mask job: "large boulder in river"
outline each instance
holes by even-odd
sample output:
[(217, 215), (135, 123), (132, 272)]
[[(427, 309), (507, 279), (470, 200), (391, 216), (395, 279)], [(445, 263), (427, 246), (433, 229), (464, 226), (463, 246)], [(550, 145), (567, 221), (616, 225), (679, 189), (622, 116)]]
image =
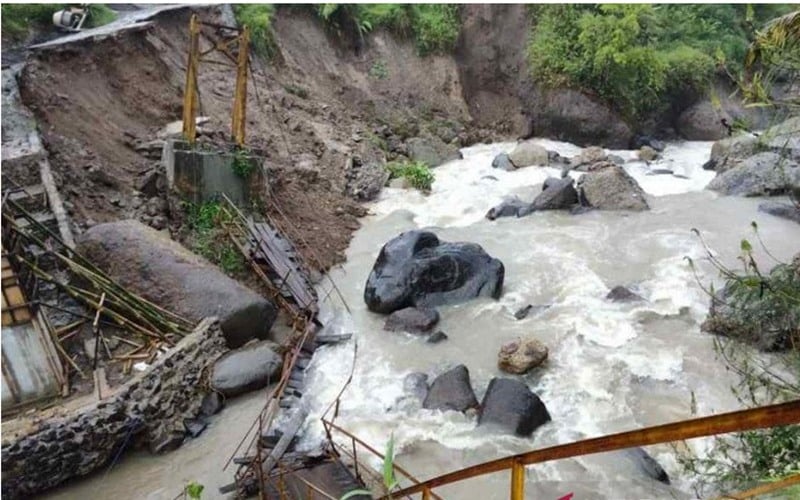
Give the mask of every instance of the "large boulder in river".
[(386, 314), (407, 307), (429, 307), (463, 302), (479, 296), (499, 298), (504, 280), (504, 267), (501, 261), (488, 255), (480, 245), (466, 242), (441, 242), (434, 233), (420, 229), (402, 233), (385, 244), (381, 250), (366, 283), (364, 299), (370, 311)]
[(578, 194), (574, 187), (574, 180), (569, 177), (560, 179), (551, 177), (545, 180), (542, 191), (534, 200), (531, 205), (532, 210), (547, 210), (568, 209), (578, 203)]
[(586, 166), (607, 160), (607, 154), (604, 149), (596, 146), (593, 146), (582, 149), (581, 152), (570, 159), (570, 166), (573, 168), (577, 168), (586, 165)]
[(446, 410), (452, 410), (463, 412), (467, 410), (478, 406), (478, 402), (472, 388), (468, 369), (463, 365), (459, 365), (454, 368), (440, 375), (433, 381), (423, 402), (423, 408), (427, 409)]
[(523, 374), (540, 365), (546, 361), (548, 354), (548, 348), (541, 342), (533, 337), (526, 339), (517, 339), (507, 343), (502, 346), (498, 354), (498, 368), (505, 372), (513, 374)]
[(727, 131), (725, 127), (721, 124), (721, 119), (725, 118), (729, 122), (733, 121), (732, 117), (726, 112), (716, 109), (712, 104), (710, 100), (702, 100), (691, 106), (682, 112), (678, 118), (677, 125), (680, 133), (686, 140), (707, 141), (712, 141), (721, 139), (726, 135)]
[(708, 184), (707, 188), (727, 195), (754, 196), (763, 196), (778, 195), (788, 193), (795, 186), (800, 185), (800, 167), (797, 162), (773, 152), (763, 152), (752, 156), (740, 162), (737, 166), (718, 175)]
[(516, 196), (510, 196), (512, 197), (507, 197), (499, 204), (487, 211), (485, 217), (490, 220), (494, 220), (501, 217), (520, 217), (528, 215), (532, 212), (531, 204), (522, 200)]
[(278, 345), (269, 341), (258, 341), (228, 352), (222, 356), (214, 363), (210, 377), (210, 385), (212, 389), (221, 393), (228, 398), (264, 387), (271, 382), (275, 382), (279, 379), (282, 366), (282, 357), (276, 353)]
[(520, 436), (529, 436), (538, 427), (551, 420), (550, 416), (543, 402), (523, 383), (517, 380), (505, 378), (493, 378), (490, 383), (482, 402), (478, 425), (493, 425)]
[(560, 88), (545, 91), (536, 90), (532, 96), (533, 106), (528, 113), (536, 127), (537, 134), (575, 143), (581, 146), (598, 145), (610, 148), (625, 149), (635, 134), (620, 115), (613, 111), (608, 105), (577, 90)]
[(384, 325), (384, 330), (389, 331), (403, 331), (411, 333), (423, 333), (430, 332), (439, 321), (440, 316), (436, 309), (422, 307), (418, 308), (414, 307), (409, 307), (395, 311), (388, 316)]
[(518, 144), (509, 155), (510, 160), (515, 167), (520, 168), (534, 165), (543, 166), (548, 165), (549, 160), (549, 156), (548, 152), (545, 148), (534, 141), (526, 141)]
[(640, 211), (649, 209), (644, 192), (635, 180), (621, 167), (609, 163), (605, 167), (585, 174), (578, 181), (577, 188), (582, 204), (595, 208), (605, 210), (633, 210)]
[(426, 137), (414, 137), (407, 140), (406, 145), (409, 157), (414, 161), (419, 161), (424, 163), (431, 167), (436, 167), (446, 162), (460, 157), (460, 153), (457, 147), (446, 144), (437, 137), (430, 136)]
[(76, 250), (124, 287), (154, 303), (191, 321), (198, 321), (209, 316), (217, 316), (229, 348), (239, 347), (254, 338), (266, 338), (277, 315), (277, 309), (272, 303), (224, 274), (215, 266), (158, 231), (132, 220), (95, 225), (83, 234)]

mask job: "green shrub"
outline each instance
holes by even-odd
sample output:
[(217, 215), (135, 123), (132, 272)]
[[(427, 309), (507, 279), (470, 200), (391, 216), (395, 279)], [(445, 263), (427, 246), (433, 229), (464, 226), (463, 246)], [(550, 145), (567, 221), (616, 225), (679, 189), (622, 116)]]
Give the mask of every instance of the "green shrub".
[(754, 28), (770, 13), (786, 9), (749, 9), (742, 5), (708, 4), (699, 5), (677, 4), (634, 4), (620, 5), (604, 4), (600, 5), (544, 5), (531, 7), (535, 23), (528, 46), (528, 58), (533, 78), (545, 87), (569, 86), (600, 97), (631, 121), (642, 120), (664, 110), (669, 104), (694, 98), (704, 93), (715, 73), (733, 75), (740, 70)]
[(454, 49), (460, 29), (460, 19), (457, 5), (449, 4), (318, 4), (315, 9), (318, 16), (341, 36), (348, 35), (361, 36), (379, 27), (385, 28), (400, 36), (413, 36), (419, 55), (425, 55), (438, 52), (447, 53)]
[(276, 53), (276, 46), (271, 26), (271, 23), (275, 12), (275, 8), (274, 4), (233, 4), (233, 10), (237, 23), (241, 26), (246, 25), (249, 27), (251, 35), (251, 44), (255, 52), (263, 57), (270, 58)]
[(111, 9), (104, 4), (89, 4), (89, 15), (86, 22), (86, 27), (99, 27), (110, 23), (117, 19), (117, 14)]
[(46, 26), (51, 24), (53, 13), (65, 7), (61, 4), (11, 4), (3, 3), (1, 7), (2, 17), (2, 34), (13, 39), (20, 39), (25, 37), (31, 27), (36, 26)]
[(460, 28), (460, 20), (458, 12), (458, 6), (453, 4), (414, 4), (412, 8), (414, 13), (413, 20), (413, 29), (418, 50), (421, 55), (439, 52), (446, 53), (451, 52), (455, 47)]
[[(724, 294), (715, 294), (713, 288), (707, 291), (721, 309), (712, 313), (703, 325), (704, 330), (726, 335), (714, 337), (715, 350), (728, 369), (738, 375), (738, 383), (731, 388), (740, 403), (751, 408), (800, 398), (800, 282), (800, 256), (796, 256), (791, 263), (778, 262), (769, 273), (762, 272), (754, 257), (750, 242), (742, 239), (740, 260), (745, 264), (742, 271), (727, 268), (706, 246), (707, 257), (725, 279)], [(696, 489), (700, 497), (709, 486), (713, 491), (747, 489), (759, 483), (777, 480), (800, 471), (800, 425), (790, 425), (715, 437), (712, 451), (701, 457), (686, 453), (678, 453), (679, 463), (696, 477)], [(767, 356), (754, 352), (748, 343), (765, 336), (778, 340), (784, 350)], [(757, 227), (753, 222), (753, 228), (760, 243)], [(773, 258), (765, 246), (764, 251)]]
[(232, 220), (230, 214), (222, 209), (222, 205), (216, 201), (209, 201), (201, 204), (185, 203), (184, 207), (187, 217), (187, 246), (193, 251), (217, 265), (228, 275), (236, 275), (243, 272), (246, 268), (244, 258), (228, 236), (224, 226)]
[(390, 162), (385, 166), (390, 173), (390, 179), (395, 178), (404, 178), (408, 179), (412, 187), (425, 192), (429, 192), (435, 179), (433, 174), (429, 166), (423, 162), (419, 161), (414, 162), (407, 161), (403, 162)]
[[(32, 28), (47, 29), (53, 28), (52, 23), (53, 13), (66, 8), (69, 4), (2, 4), (2, 34), (18, 41), (24, 38)], [(89, 14), (83, 28), (98, 27), (114, 21), (117, 17), (116, 13), (104, 4), (89, 4)]]

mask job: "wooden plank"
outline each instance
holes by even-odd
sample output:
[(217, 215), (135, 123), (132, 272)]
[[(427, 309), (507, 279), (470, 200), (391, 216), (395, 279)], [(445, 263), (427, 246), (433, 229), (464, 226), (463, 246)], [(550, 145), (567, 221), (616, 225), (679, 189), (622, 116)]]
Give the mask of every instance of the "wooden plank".
[(262, 475), (267, 476), (279, 461), (288, 448), (295, 436), (300, 430), (308, 415), (308, 411), (301, 408), (295, 414), (289, 422), (283, 434), (273, 450), (267, 458), (262, 464)]

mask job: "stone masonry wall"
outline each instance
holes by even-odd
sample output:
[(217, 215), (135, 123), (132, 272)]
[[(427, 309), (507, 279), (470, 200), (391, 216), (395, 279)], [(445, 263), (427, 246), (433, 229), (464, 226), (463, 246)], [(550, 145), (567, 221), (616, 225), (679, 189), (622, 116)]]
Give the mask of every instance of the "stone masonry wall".
[(186, 435), (185, 421), (199, 417), (202, 399), (208, 391), (204, 378), (205, 372), (226, 348), (225, 341), (215, 317), (202, 321), (193, 333), (183, 339), (171, 350), (153, 363), (148, 370), (125, 384), (111, 398), (81, 408), (66, 416), (45, 421), (35, 430), (2, 447), (2, 497), (8, 499), (25, 498), (55, 486), (70, 478), (85, 475), (103, 466), (120, 453), (137, 445), (148, 446), (152, 452), (163, 452), (179, 447)]

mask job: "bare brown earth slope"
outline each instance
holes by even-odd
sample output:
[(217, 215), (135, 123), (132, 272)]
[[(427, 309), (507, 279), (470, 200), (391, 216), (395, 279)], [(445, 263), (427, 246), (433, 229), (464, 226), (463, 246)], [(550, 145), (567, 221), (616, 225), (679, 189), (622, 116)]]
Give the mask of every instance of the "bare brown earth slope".
[[(406, 152), (404, 141), (416, 136), (453, 148), (472, 142), (469, 115), (454, 58), (447, 56), (418, 57), (412, 43), (379, 31), (371, 34), (360, 54), (325, 30), (319, 20), (305, 9), (281, 8), (273, 23), (279, 54), (269, 62), (257, 57), (247, 96), (247, 144), (265, 150), (270, 194), (299, 234), (301, 252), (316, 252), (323, 268), (340, 261), (363, 210), (358, 202), (373, 196), (383, 180), (383, 161)], [(152, 193), (142, 194), (147, 177), (158, 167), (157, 131), (168, 123), (180, 119), (188, 43), (188, 22), (193, 10), (205, 21), (231, 23), (230, 11), (222, 7), (176, 9), (156, 15), (150, 28), (34, 52), (20, 77), (21, 97), (37, 117), (56, 177), (78, 232), (96, 223), (132, 217), (148, 217), (146, 208)], [(224, 140), (228, 134), (235, 78), (234, 69), (220, 65), (221, 55), (210, 55), (199, 70), (200, 114), (211, 119), (203, 128), (208, 137)], [(210, 48), (210, 37), (202, 36), (201, 49)], [(204, 28), (204, 34), (213, 34), (212, 28)], [(179, 213), (167, 218), (177, 221)]]

